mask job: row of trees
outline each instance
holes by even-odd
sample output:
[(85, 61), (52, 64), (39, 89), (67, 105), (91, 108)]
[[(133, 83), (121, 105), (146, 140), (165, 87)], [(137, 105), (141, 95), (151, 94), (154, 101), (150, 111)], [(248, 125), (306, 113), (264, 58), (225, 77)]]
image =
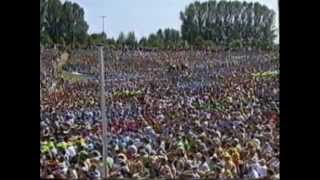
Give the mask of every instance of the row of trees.
[(151, 34), (147, 37), (143, 37), (138, 41), (133, 31), (127, 34), (121, 33), (117, 39), (110, 38), (108, 39), (106, 34), (101, 33), (88, 35), (88, 25), (84, 19), (84, 10), (78, 4), (67, 1), (62, 4), (59, 0), (40, 0), (40, 27), (41, 43), (45, 45), (58, 44), (62, 44), (66, 46), (77, 47), (81, 46), (86, 47), (94, 45), (98, 43), (117, 48), (125, 46), (135, 48), (139, 47), (150, 48), (171, 48), (206, 47), (214, 48), (221, 47), (236, 48), (250, 46), (265, 48), (270, 47), (274, 45), (275, 33), (274, 23), (275, 17), (275, 12), (267, 7), (258, 3), (251, 3), (235, 1), (220, 1), (196, 2), (189, 4), (183, 12), (180, 12), (180, 18), (182, 22), (181, 31), (169, 28), (165, 29), (160, 29), (156, 32)]
[(170, 48), (177, 47), (185, 47), (184, 41), (183, 40), (181, 36), (179, 31), (174, 29), (167, 28), (163, 30), (161, 29), (160, 29), (155, 33), (150, 34), (148, 38), (143, 38), (139, 41), (142, 46), (149, 47)]
[(142, 37), (139, 41), (136, 36), (134, 32), (130, 32), (126, 34), (122, 32), (119, 35), (117, 39), (110, 38), (106, 38), (106, 35), (101, 33), (97, 34), (93, 34), (88, 38), (91, 40), (89, 44), (93, 45), (96, 44), (102, 44), (106, 43), (109, 47), (119, 48), (123, 47), (136, 48), (142, 47), (143, 48), (167, 48), (186, 47), (185, 43), (182, 39), (179, 31), (174, 29), (167, 28), (163, 30), (159, 29), (156, 33), (152, 33), (147, 37)]
[(180, 13), (180, 18), (182, 21), (181, 31), (183, 39), (188, 41), (191, 44), (202, 44), (208, 42), (212, 45), (233, 47), (246, 46), (256, 46), (265, 48), (272, 45), (276, 36), (275, 33), (275, 12), (267, 7), (257, 2), (253, 3), (234, 1), (210, 1), (206, 2), (195, 2), (186, 7), (185, 11)]

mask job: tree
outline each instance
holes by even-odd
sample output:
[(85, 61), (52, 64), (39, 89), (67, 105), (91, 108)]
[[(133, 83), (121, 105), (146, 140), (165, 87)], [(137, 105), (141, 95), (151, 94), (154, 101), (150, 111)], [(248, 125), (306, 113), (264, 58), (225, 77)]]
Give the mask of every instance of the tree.
[(89, 41), (87, 41), (87, 31), (89, 27), (84, 18), (84, 10), (78, 4), (67, 1), (61, 4), (60, 0), (40, 0), (40, 41), (45, 44), (53, 43), (56, 44), (63, 44), (75, 46), (76, 45), (84, 44)]
[(147, 47), (147, 38), (146, 37), (142, 37), (139, 42), (139, 46), (144, 48)]
[(205, 41), (202, 36), (201, 37), (200, 35), (196, 37), (194, 41), (194, 45), (198, 48), (202, 48), (204, 44)]
[(119, 45), (124, 46), (126, 42), (126, 38), (123, 32), (120, 32), (119, 36), (118, 37), (117, 42)]
[(92, 46), (93, 45), (101, 44), (105, 44), (106, 42), (106, 34), (104, 33), (94, 33), (90, 35), (88, 39), (89, 42), (87, 43)]
[(46, 46), (49, 44), (52, 44), (52, 41), (47, 31), (46, 30), (47, 22), (47, 18), (48, 12), (47, 14), (48, 8), (48, 1), (46, 0), (40, 0), (40, 44)]
[(60, 25), (61, 23), (61, 10), (62, 6), (60, 1), (58, 0), (48, 0), (47, 11), (46, 22), (47, 20), (46, 26), (47, 27), (45, 27), (48, 34), (52, 40), (55, 44), (59, 43), (60, 37), (63, 36)]
[(148, 38), (147, 45), (148, 43), (148, 47), (159, 48), (161, 47), (161, 44), (160, 43), (157, 35), (153, 33), (151, 33)]
[(113, 38), (109, 39), (107, 39), (107, 42), (108, 44), (114, 46), (112, 47), (116, 47), (116, 40)]
[(159, 48), (164, 48), (164, 36), (162, 30), (163, 29), (159, 29), (156, 34)]
[(166, 28), (163, 32), (164, 32), (163, 39), (164, 47), (174, 47), (178, 46), (178, 44), (181, 39), (180, 34), (178, 30)]
[(73, 37), (75, 42), (79, 43), (81, 44), (85, 42), (87, 37), (87, 32), (89, 28), (89, 27), (85, 20), (84, 19), (84, 12), (83, 8), (80, 7), (77, 3), (73, 3), (73, 8), (72, 6), (74, 20), (70, 23), (73, 25), (72, 28), (72, 32), (74, 35)]
[(41, 34), (44, 30), (46, 21), (47, 11), (48, 4), (47, 0), (40, 0), (40, 32)]
[(136, 48), (137, 46), (137, 41), (135, 35), (135, 33), (133, 32), (129, 32), (126, 40), (126, 45), (127, 45), (132, 48)]

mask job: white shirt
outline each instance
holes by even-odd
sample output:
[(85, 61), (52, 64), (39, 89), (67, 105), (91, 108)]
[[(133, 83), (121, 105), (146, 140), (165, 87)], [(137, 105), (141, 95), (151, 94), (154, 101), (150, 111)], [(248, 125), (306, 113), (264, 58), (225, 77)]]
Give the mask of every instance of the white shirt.
[(58, 152), (56, 148), (53, 148), (51, 151), (54, 156), (56, 156)]
[(205, 162), (201, 164), (199, 168), (201, 171), (206, 171), (204, 172), (210, 171), (209, 166), (207, 162)]
[(78, 176), (76, 170), (72, 170), (71, 174), (72, 178), (77, 179), (78, 179)]
[(256, 168), (256, 170), (258, 173), (261, 179), (262, 178), (267, 176), (267, 167), (266, 166), (262, 166), (258, 165)]
[(264, 148), (266, 150), (263, 150), (267, 153), (271, 153), (273, 149), (272, 148), (270, 144), (268, 143), (267, 143)]
[(74, 147), (72, 146), (68, 147), (68, 149), (66, 151), (67, 154), (71, 157), (77, 156), (76, 155), (76, 151)]
[(271, 165), (272, 167), (277, 169), (278, 168), (280, 163), (279, 160), (274, 158), (271, 163)]
[(259, 174), (254, 168), (253, 170), (249, 172), (248, 177), (249, 178), (256, 179), (260, 178)]
[(62, 167), (62, 171), (65, 175), (67, 172), (68, 168), (65, 162), (61, 162), (63, 163), (60, 163), (60, 166)]

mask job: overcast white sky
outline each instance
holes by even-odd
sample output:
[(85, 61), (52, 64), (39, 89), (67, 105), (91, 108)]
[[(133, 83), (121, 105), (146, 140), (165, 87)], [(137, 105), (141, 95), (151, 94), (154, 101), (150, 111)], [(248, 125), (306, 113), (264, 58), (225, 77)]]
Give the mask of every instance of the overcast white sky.
[[(102, 32), (102, 21), (100, 17), (102, 15), (106, 16), (105, 23), (105, 30), (108, 36), (111, 37), (117, 38), (121, 31), (126, 33), (130, 31), (134, 31), (138, 39), (151, 33), (155, 32), (160, 28), (174, 28), (179, 30), (181, 25), (181, 21), (179, 18), (179, 12), (184, 10), (186, 6), (196, 0), (70, 0), (68, 1), (77, 2), (85, 11), (85, 18), (89, 25), (89, 33)], [(248, 2), (259, 2), (266, 5), (277, 13), (276, 18), (276, 26), (278, 27), (278, 0), (245, 0)], [(203, 2), (207, 0), (199, 0)], [(67, 0), (60, 0), (63, 2)]]

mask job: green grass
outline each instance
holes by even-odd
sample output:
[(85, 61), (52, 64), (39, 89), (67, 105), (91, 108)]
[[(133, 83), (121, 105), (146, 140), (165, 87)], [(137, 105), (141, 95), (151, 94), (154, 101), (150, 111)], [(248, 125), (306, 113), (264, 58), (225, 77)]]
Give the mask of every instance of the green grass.
[(73, 82), (86, 81), (90, 79), (82, 75), (76, 75), (69, 72), (68, 72), (61, 70), (59, 74), (60, 74), (60, 77), (64, 80), (70, 81)]
[(252, 73), (253, 78), (254, 77), (261, 78), (265, 78), (274, 77), (278, 75), (279, 73), (279, 71), (268, 71), (264, 72)]
[(138, 96), (142, 94), (142, 92), (140, 91), (117, 91), (119, 92), (115, 92), (111, 95), (114, 97), (128, 97), (126, 98)]
[(63, 65), (67, 63), (69, 60), (69, 54), (65, 53), (63, 53), (60, 58), (60, 61), (56, 68), (57, 68), (58, 76), (64, 80), (68, 81), (73, 82), (85, 81), (88, 80), (88, 77), (86, 77), (83, 75), (77, 75), (73, 74), (70, 72), (65, 71), (62, 69)]

